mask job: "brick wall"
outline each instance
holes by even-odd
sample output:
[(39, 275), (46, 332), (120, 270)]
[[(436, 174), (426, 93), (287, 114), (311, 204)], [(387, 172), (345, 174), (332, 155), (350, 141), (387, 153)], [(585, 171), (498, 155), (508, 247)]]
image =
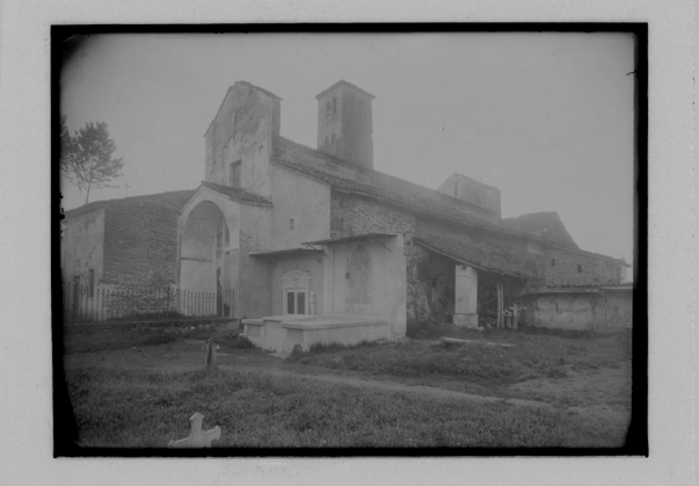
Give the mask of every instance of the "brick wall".
[(191, 195), (191, 191), (184, 191), (171, 198), (160, 198), (156, 195), (149, 198), (131, 198), (109, 206), (106, 210), (104, 249), (104, 270), (102, 283), (112, 284), (122, 288), (137, 289), (161, 289), (177, 284), (177, 221), (180, 208)]

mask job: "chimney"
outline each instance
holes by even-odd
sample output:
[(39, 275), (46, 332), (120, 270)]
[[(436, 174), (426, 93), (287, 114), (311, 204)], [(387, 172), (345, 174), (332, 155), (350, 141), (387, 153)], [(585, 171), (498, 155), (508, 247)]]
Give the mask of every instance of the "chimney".
[(373, 163), (372, 112), (371, 103), (375, 96), (346, 81), (342, 80), (315, 96), (318, 101), (318, 150), (339, 158), (347, 162), (364, 168), (373, 169)]

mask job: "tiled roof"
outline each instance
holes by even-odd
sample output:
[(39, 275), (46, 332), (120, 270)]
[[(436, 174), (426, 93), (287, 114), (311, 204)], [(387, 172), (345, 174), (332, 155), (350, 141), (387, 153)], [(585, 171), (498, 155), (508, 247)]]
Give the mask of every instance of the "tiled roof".
[(557, 212), (539, 212), (535, 213), (530, 213), (511, 218), (503, 218), (502, 223), (515, 229), (536, 236), (560, 246), (578, 250), (579, 248), (565, 227)]
[(391, 238), (397, 235), (394, 233), (365, 233), (358, 235), (353, 235), (314, 241), (305, 242), (302, 244), (311, 245), (329, 245), (337, 243), (343, 243), (353, 241), (376, 239), (385, 238)]
[(569, 284), (549, 285), (529, 290), (527, 293), (535, 294), (558, 293), (596, 292), (604, 290), (611, 291), (633, 291), (634, 285), (633, 283), (609, 283), (605, 284), (601, 283), (597, 283), (593, 284)]
[(147, 206), (160, 206), (174, 209), (178, 212), (189, 200), (194, 194), (196, 190), (183, 190), (154, 194), (107, 200), (97, 201), (88, 204), (65, 212), (66, 218), (71, 218), (102, 209), (108, 210), (112, 208), (122, 210), (132, 210), (137, 211), (140, 207)]
[[(553, 239), (546, 239), (534, 233), (524, 231), (512, 224), (507, 224), (507, 220), (494, 222), (491, 211), (442, 193), (381, 172), (357, 166), (336, 157), (289, 140), (283, 137), (277, 136), (275, 142), (273, 162), (278, 165), (327, 183), (339, 190), (374, 198), (404, 207), (413, 211), (433, 217), (440, 217), (458, 224), (487, 230), (505, 236), (525, 238), (551, 244), (566, 250), (628, 266), (624, 261), (609, 256), (580, 250), (570, 236), (555, 212), (542, 214), (554, 214), (560, 223), (551, 227), (559, 227), (563, 231), (552, 231), (558, 236)], [(551, 215), (540, 219), (551, 221)]]
[[(274, 159), (275, 163), (291, 170), (305, 174), (330, 184), (337, 189), (381, 199), (420, 212), (443, 217), (463, 223), (496, 227), (485, 215), (480, 218), (471, 212), (490, 214), (487, 210), (450, 196), (378, 171), (363, 169), (357, 169), (342, 160), (298, 144), (279, 136), (277, 142), (284, 149), (303, 153), (316, 159), (315, 161), (308, 158), (294, 160), (293, 162), (280, 157)], [(340, 173), (329, 168), (323, 161), (352, 169)]]
[(243, 189), (225, 186), (205, 181), (202, 181), (201, 185), (220, 193), (236, 201), (247, 203), (270, 205), (272, 204), (271, 200), (262, 196), (249, 192)]
[(503, 242), (499, 242), (494, 239), (488, 239), (488, 241), (479, 241), (471, 238), (467, 243), (460, 239), (442, 235), (438, 236), (430, 234), (416, 234), (412, 239), (417, 243), (431, 250), (435, 251), (453, 259), (473, 266), (482, 270), (505, 274), (526, 279), (539, 279), (537, 263), (533, 258), (525, 258), (511, 251), (510, 247)]

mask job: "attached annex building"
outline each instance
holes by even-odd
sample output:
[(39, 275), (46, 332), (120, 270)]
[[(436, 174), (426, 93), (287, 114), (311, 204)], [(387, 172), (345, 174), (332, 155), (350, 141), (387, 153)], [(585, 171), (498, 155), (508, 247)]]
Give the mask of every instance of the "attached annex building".
[[(228, 91), (206, 133), (205, 180), (181, 210), (177, 225), (177, 284), (184, 291), (217, 292), (235, 289), (235, 317), (244, 318), (247, 337), (266, 348), (290, 352), (296, 344), (306, 349), (315, 342), (356, 342), (369, 339), (394, 339), (405, 335), (407, 320), (446, 320), (471, 327), (498, 317), (502, 307), (536, 285), (556, 284), (583, 285), (620, 283), (624, 261), (580, 250), (556, 217), (501, 220), (500, 190), (456, 173), (437, 190), (431, 190), (373, 169), (372, 95), (347, 81), (340, 81), (318, 95), (318, 149), (309, 148), (280, 136), (281, 99), (268, 91), (239, 80)], [(544, 219), (547, 229), (531, 229)]]

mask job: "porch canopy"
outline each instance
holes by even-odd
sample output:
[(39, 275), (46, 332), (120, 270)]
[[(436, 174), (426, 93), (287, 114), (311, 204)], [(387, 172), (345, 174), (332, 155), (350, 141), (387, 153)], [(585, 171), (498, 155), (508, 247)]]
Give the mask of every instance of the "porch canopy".
[(421, 233), (414, 236), (413, 241), (426, 249), (481, 271), (514, 277), (525, 280), (535, 280), (539, 278), (536, 262), (532, 259), (525, 259), (517, 256), (503, 248), (493, 242), (476, 242), (472, 241), (466, 242), (459, 239), (446, 236), (437, 236)]

